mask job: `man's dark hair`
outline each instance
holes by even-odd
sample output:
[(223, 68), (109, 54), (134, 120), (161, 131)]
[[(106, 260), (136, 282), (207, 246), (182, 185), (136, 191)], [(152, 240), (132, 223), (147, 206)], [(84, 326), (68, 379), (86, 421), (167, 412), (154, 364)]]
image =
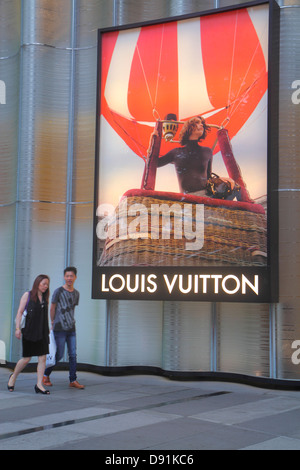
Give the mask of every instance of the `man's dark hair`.
[(77, 268), (72, 266), (68, 266), (70, 267), (66, 267), (64, 270), (64, 274), (65, 276), (66, 272), (70, 272), (70, 271), (74, 273), (76, 277), (77, 275)]

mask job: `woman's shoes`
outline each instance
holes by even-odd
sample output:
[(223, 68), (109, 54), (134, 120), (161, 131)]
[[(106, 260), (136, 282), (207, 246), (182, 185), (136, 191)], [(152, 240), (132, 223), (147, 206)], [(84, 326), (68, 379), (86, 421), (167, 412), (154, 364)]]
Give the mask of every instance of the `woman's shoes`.
[(48, 395), (50, 394), (49, 390), (41, 390), (36, 384), (34, 388), (36, 393), (40, 393), (44, 395)]
[(12, 377), (13, 373), (12, 373), (9, 378), (7, 386), (9, 392), (13, 392), (14, 390), (14, 386), (9, 386), (9, 382), (11, 377)]
[[(36, 393), (40, 393), (44, 395), (48, 395), (51, 393), (47, 390), (41, 390), (36, 384), (34, 388)], [(12, 373), (9, 378), (7, 386), (9, 392), (13, 392), (14, 390), (14, 386), (10, 386), (9, 383), (11, 376), (12, 378), (13, 373)]]

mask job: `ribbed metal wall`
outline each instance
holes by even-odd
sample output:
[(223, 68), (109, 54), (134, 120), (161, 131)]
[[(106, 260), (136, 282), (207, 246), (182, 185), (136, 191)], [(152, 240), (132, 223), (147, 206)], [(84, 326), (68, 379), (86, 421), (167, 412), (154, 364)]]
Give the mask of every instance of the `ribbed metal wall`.
[(20, 58), (20, 27), (21, 21), (20, 2), (16, 0), (5, 0), (0, 3), (0, 79), (5, 86), (4, 95), (1, 94), (0, 107), (0, 333), (1, 349), (0, 362), (6, 358), (2, 355), (8, 356), (9, 352), (11, 328), (11, 317), (13, 297), (14, 273), (15, 222), (17, 190), (18, 156), (18, 128), (19, 106), (19, 80)]
[(300, 304), (298, 290), (300, 274), (299, 243), (298, 238), (300, 218), (299, 183), (300, 176), (299, 151), (300, 106), (292, 103), (292, 82), (300, 79), (300, 0), (281, 0), (280, 86), (280, 230), (280, 303), (276, 305), (222, 304), (159, 302), (111, 302), (91, 300), (92, 238), (96, 94), (97, 28), (167, 17), (243, 3), (238, 1), (227, 0), (0, 0), (0, 79), (7, 83), (6, 104), (0, 104), (0, 186), (0, 341), (6, 345), (6, 360), (14, 362), (19, 358), (20, 344), (13, 336), (13, 321), (21, 294), (30, 287), (35, 276), (43, 271), (51, 276), (51, 291), (63, 282), (62, 273), (65, 263), (78, 266), (77, 286), (81, 293), (80, 305), (77, 311), (78, 339), (78, 362), (101, 366), (152, 366), (175, 371), (219, 371), (258, 376), (299, 379), (299, 367), (291, 362), (291, 343), (300, 337), (298, 315)]
[(300, 104), (293, 104), (292, 95), (295, 91), (292, 87), (293, 82), (300, 79), (300, 0), (295, 0), (284, 1), (281, 10), (280, 72), (280, 120), (279, 141), (280, 168), (279, 177), (279, 213), (280, 217), (279, 230), (280, 255), (279, 259), (280, 277), (280, 304), (275, 306), (277, 333), (277, 371), (278, 377), (292, 379), (300, 377), (300, 366), (291, 362), (291, 344), (296, 340), (300, 339), (300, 324), (299, 320), (300, 304), (299, 286), (300, 282), (300, 243), (299, 239), (300, 221), (300, 122)]

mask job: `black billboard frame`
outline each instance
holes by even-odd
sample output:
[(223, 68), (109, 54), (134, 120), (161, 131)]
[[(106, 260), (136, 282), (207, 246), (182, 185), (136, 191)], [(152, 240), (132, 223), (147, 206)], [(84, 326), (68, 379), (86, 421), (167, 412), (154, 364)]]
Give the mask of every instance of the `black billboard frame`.
[[(279, 44), (280, 22), (280, 8), (275, 0), (258, 0), (237, 5), (167, 18), (99, 29), (98, 34), (97, 96), (96, 117), (95, 179), (94, 184), (93, 254), (92, 281), (92, 299), (144, 300), (189, 300), (193, 301), (275, 303), (279, 301), (279, 243), (278, 230), (279, 226), (278, 213), (278, 141), (279, 119)], [(96, 230), (98, 219), (96, 214), (99, 188), (99, 154), (100, 140), (99, 121), (101, 105), (100, 101), (101, 53), (101, 43), (102, 35), (108, 32), (119, 31), (146, 26), (178, 21), (268, 4), (269, 12), (268, 66), (268, 124), (267, 147), (268, 199), (267, 230), (268, 263), (267, 267), (251, 268), (233, 267), (202, 267), (196, 268), (180, 267), (183, 282), (187, 282), (187, 276), (201, 275), (203, 279), (210, 279), (214, 287), (209, 291), (193, 284), (195, 292), (189, 295), (172, 288), (170, 293), (170, 287), (176, 275), (176, 267), (159, 268), (160, 273), (156, 272), (156, 267), (138, 267), (126, 266), (102, 268), (96, 265), (97, 255), (97, 239)], [(150, 290), (141, 292), (131, 292), (126, 289), (121, 289), (123, 281), (128, 276), (132, 277), (136, 275), (144, 281), (152, 275), (156, 276), (148, 286)], [(258, 296), (255, 290), (255, 272), (259, 277), (260, 291)], [(247, 293), (242, 293), (242, 281), (244, 275), (247, 280)], [(118, 284), (111, 283), (113, 290), (107, 284), (113, 275)], [(239, 282), (241, 287), (237, 293), (232, 294)], [(155, 283), (157, 290), (151, 291)], [(212, 291), (217, 288), (218, 292)], [(222, 284), (225, 278), (226, 283)], [(178, 282), (178, 277), (174, 282)]]

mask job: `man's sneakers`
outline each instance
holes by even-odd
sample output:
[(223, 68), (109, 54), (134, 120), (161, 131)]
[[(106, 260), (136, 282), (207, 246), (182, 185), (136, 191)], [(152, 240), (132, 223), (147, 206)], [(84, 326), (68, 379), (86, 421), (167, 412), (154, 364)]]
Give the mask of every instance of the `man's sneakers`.
[[(72, 381), (74, 382), (70, 382), (69, 386), (70, 388), (83, 389), (85, 388), (85, 386), (78, 383), (78, 381)], [(48, 387), (53, 385), (52, 384), (50, 380), (49, 376), (44, 376), (43, 379), (43, 385), (48, 386)]]
[(78, 381), (72, 381), (74, 382), (70, 382), (69, 387), (79, 389), (84, 389), (85, 387), (85, 386), (78, 383)]

